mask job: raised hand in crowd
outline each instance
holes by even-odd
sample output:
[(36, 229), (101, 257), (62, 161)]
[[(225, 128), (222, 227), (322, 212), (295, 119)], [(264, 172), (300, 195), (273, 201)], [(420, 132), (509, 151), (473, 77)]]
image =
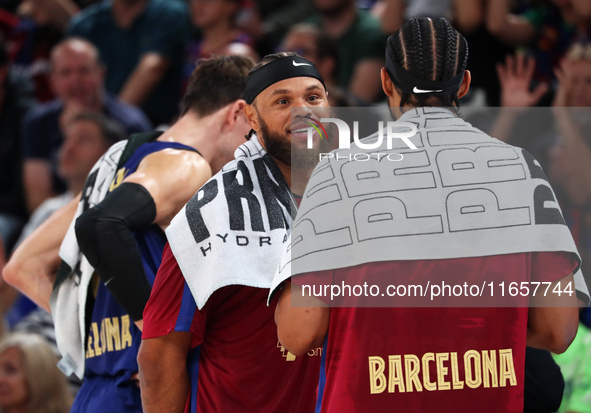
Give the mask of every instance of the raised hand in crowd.
[(572, 74), (572, 70), (570, 61), (566, 59), (561, 59), (559, 67), (556, 68), (554, 72), (558, 80), (558, 85), (557, 92), (554, 99), (553, 104), (554, 107), (566, 107), (570, 106), (570, 98), (572, 91), (573, 78)]
[(508, 55), (505, 64), (497, 64), (497, 71), (501, 85), (501, 106), (506, 107), (528, 107), (535, 106), (545, 94), (548, 90), (548, 84), (544, 83), (540, 83), (532, 90), (530, 87), (536, 64), (534, 57), (526, 57), (522, 54), (517, 54), (516, 56)]
[(531, 57), (526, 57), (521, 54), (516, 55), (508, 55), (504, 64), (497, 64), (497, 71), (501, 88), (501, 95), (500, 100), (502, 108), (491, 130), (491, 135), (504, 142), (510, 142), (513, 129), (518, 116), (527, 108), (537, 105), (541, 98), (548, 91), (548, 85), (545, 83), (540, 83), (531, 91), (531, 84), (536, 64), (535, 59)]

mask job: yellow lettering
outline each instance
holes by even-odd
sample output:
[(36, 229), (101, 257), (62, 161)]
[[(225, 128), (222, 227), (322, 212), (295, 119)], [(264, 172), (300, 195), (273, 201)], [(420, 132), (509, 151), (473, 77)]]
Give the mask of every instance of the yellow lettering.
[(443, 362), (449, 360), (449, 353), (436, 353), (436, 360), (437, 376), (438, 390), (450, 390), (451, 386), (449, 381), (445, 381), (445, 377), (448, 373), (448, 367), (444, 366)]
[(132, 337), (130, 331), (130, 322), (129, 315), (125, 315), (121, 317), (121, 348), (124, 349), (128, 347), (132, 346)]
[(92, 348), (92, 335), (89, 334), (88, 337), (87, 350), (86, 354), (86, 358), (91, 358), (95, 357), (95, 354)]
[(482, 382), (481, 370), (480, 353), (475, 350), (468, 350), (464, 355), (465, 381), (466, 385), (471, 388), (476, 388), (480, 386)]
[(99, 356), (103, 354), (101, 347), (100, 347), (98, 326), (96, 322), (92, 322), (92, 328), (94, 339), (94, 349), (96, 356)]
[(101, 349), (103, 353), (106, 353), (107, 351), (106, 336), (105, 319), (103, 319), (101, 323), (100, 332)]
[(370, 394), (376, 394), (384, 392), (386, 388), (386, 378), (384, 374), (385, 366), (385, 362), (381, 357), (377, 356), (372, 356), (368, 358), (369, 360), (370, 389)]
[(395, 356), (389, 355), (389, 378), (388, 393), (395, 393), (395, 386), (399, 386), (399, 392), (405, 392), (404, 381), (404, 375), (402, 370), (401, 355), (395, 355)]
[(316, 356), (322, 356), (322, 347), (318, 347), (314, 349), (312, 349), (306, 354), (311, 357)]
[(418, 376), (420, 371), (420, 364), (419, 359), (416, 355), (408, 354), (404, 356), (405, 360), (406, 386), (406, 390), (409, 392), (413, 392), (413, 383), (417, 391), (422, 391), (423, 388)]
[(422, 358), (423, 383), (425, 390), (432, 391), (436, 390), (436, 386), (435, 382), (431, 382), (430, 379), (429, 361), (434, 361), (435, 357), (434, 353), (425, 353)]
[[(484, 350), (482, 353), (482, 371), (484, 387), (486, 388), (493, 387), (498, 387), (497, 367), (496, 360), (496, 350), (489, 350), (491, 351)], [(492, 383), (490, 382), (492, 378)]]
[(119, 321), (117, 317), (112, 317), (114, 318), (109, 318), (105, 319), (106, 339), (107, 351), (113, 351), (113, 347), (116, 351), (121, 350), (121, 339), (120, 334)]
[(512, 349), (499, 349), (500, 374), (500, 378), (499, 379), (501, 387), (505, 387), (507, 379), (508, 379), (511, 386), (516, 386), (517, 382), (515, 373), (513, 357), (512, 356)]
[(117, 171), (116, 175), (111, 184), (109, 188), (109, 192), (111, 192), (119, 186), (127, 173), (127, 170), (124, 168), (122, 168)]
[(450, 352), (451, 367), (452, 375), (452, 383), (453, 389), (462, 389), (464, 386), (464, 382), (460, 380), (459, 379), (459, 371), (458, 366), (457, 353), (456, 352), (452, 352), (451, 354)]

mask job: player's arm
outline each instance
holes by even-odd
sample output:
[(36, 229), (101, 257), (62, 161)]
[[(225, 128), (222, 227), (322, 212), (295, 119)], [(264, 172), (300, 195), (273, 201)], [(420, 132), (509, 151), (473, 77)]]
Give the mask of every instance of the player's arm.
[(128, 176), (123, 182), (139, 184), (146, 188), (156, 205), (156, 215), (154, 223), (159, 225), (163, 230), (167, 228), (172, 219), (197, 191), (212, 175), (211, 167), (198, 153), (186, 150), (166, 149), (147, 156), (141, 163), (136, 172)]
[(141, 329), (142, 313), (151, 291), (150, 283), (146, 276), (140, 253), (132, 233), (153, 224), (158, 224), (164, 229), (175, 215), (197, 190), (212, 175), (209, 166), (197, 153), (190, 151), (167, 149), (147, 156), (141, 163), (136, 172), (127, 177), (122, 184), (106, 196), (103, 201), (83, 213), (76, 221), (76, 235), (81, 250), (114, 297)]
[[(574, 288), (574, 277), (570, 273), (568, 276), (553, 282), (550, 287), (540, 286), (535, 296), (531, 297), (531, 301), (528, 316), (528, 323), (526, 344), (531, 347), (543, 349), (559, 354), (565, 351), (574, 339), (578, 328), (578, 302)], [(569, 287), (573, 294), (564, 293), (558, 294), (554, 292), (559, 289), (563, 291)]]
[(143, 410), (145, 413), (160, 412), (183, 413), (189, 391), (189, 379), (186, 365), (186, 361), (191, 342), (191, 332), (172, 332), (164, 336), (142, 340), (138, 355), (139, 375)]
[(144, 329), (142, 333), (142, 342), (138, 355), (139, 375), (143, 408), (145, 412), (183, 412), (189, 391), (189, 380), (187, 366), (187, 360), (192, 338), (196, 335), (195, 342), (199, 342), (203, 335), (205, 323), (191, 295), (184, 294), (188, 287), (168, 244), (163, 251), (162, 262), (155, 279), (152, 292), (144, 313)]
[(168, 59), (162, 55), (154, 52), (151, 52), (144, 55), (136, 67), (127, 80), (118, 96), (120, 100), (139, 107), (148, 97), (154, 88), (162, 78), (168, 69), (170, 64)]
[[(283, 346), (296, 356), (303, 355), (311, 349), (322, 346), (328, 330), (330, 310), (323, 302), (316, 298), (311, 296), (303, 297), (301, 286), (288, 280), (284, 282), (280, 297), (275, 310), (275, 321), (277, 325), (279, 340)], [(298, 306), (292, 306), (293, 303)]]
[(53, 214), (27, 238), (23, 242), (14, 252), (2, 273), (5, 280), (26, 295), (38, 305), (49, 312), (49, 299), (51, 294), (56, 273), (60, 263), (59, 250), (70, 224), (74, 217), (80, 197), (77, 196), (65, 206)]

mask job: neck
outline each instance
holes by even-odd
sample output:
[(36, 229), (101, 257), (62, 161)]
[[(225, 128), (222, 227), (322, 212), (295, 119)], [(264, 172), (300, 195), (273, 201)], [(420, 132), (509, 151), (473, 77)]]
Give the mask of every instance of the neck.
[(329, 37), (333, 38), (337, 38), (344, 34), (347, 31), (354, 21), (357, 15), (357, 10), (354, 3), (350, 3), (349, 5), (345, 6), (341, 9), (333, 12), (323, 14), (323, 28)]
[(113, 2), (112, 8), (112, 12), (117, 25), (123, 28), (127, 28), (131, 26), (136, 18), (145, 8), (149, 0), (139, 0), (134, 2), (118, 1)]
[(221, 144), (223, 139), (219, 136), (223, 133), (219, 125), (223, 125), (223, 116), (227, 111), (218, 111), (211, 115), (204, 117), (199, 117), (194, 112), (190, 111), (181, 117), (175, 124), (162, 134), (158, 140), (163, 141), (172, 141), (184, 144), (197, 149), (203, 158), (209, 163), (213, 174), (217, 173), (230, 159), (222, 155)]

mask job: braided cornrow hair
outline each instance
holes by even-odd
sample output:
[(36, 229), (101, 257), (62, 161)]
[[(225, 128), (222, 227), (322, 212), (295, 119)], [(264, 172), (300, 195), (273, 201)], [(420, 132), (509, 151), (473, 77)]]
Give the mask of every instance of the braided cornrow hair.
[[(468, 45), (466, 39), (444, 18), (433, 19), (425, 17), (412, 18), (400, 29), (388, 38), (387, 51), (392, 59), (396, 60), (400, 65), (420, 79), (439, 82), (447, 81), (466, 69), (468, 57)], [(456, 113), (460, 115), (458, 98), (457, 93), (445, 95), (412, 94), (414, 100), (410, 100), (411, 94), (402, 92), (400, 107), (409, 102), (417, 106), (427, 106), (426, 101), (431, 98), (439, 98), (441, 106), (450, 107), (455, 106)]]

